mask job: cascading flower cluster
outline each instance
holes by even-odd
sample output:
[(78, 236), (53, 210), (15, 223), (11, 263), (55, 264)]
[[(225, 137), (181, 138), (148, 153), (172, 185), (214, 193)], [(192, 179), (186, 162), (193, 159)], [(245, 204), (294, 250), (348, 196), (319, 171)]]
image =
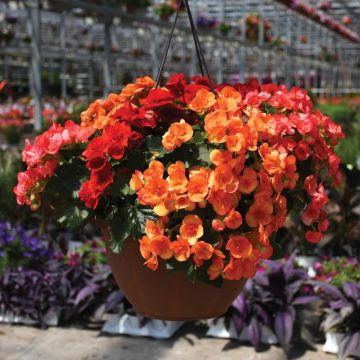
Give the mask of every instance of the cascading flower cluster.
[[(325, 188), (331, 181), (340, 185), (339, 159), (334, 152), (334, 147), (343, 136), (341, 128), (317, 110), (313, 112), (311, 100), (305, 91), (295, 87), (289, 90), (283, 85), (268, 84), (260, 86), (256, 81), (232, 86), (228, 84), (217, 85), (213, 93), (206, 78), (194, 77), (189, 84), (183, 74), (174, 74), (163, 88), (154, 88), (154, 81), (148, 77), (137, 79), (136, 83), (127, 85), (119, 95), (112, 94), (104, 101), (96, 100), (81, 117), (82, 121), (79, 131), (88, 134), (86, 139), (75, 137), (72, 143), (88, 142), (81, 159), (89, 174), (78, 189), (78, 197), (93, 213), (106, 217), (112, 231), (112, 248), (118, 250), (130, 236), (139, 239), (140, 251), (146, 266), (153, 270), (158, 269), (160, 258), (170, 267), (182, 270), (205, 281), (222, 279), (237, 280), (254, 276), (259, 260), (270, 258), (273, 253), (272, 235), (283, 225), (290, 210), (297, 208), (307, 229), (306, 238), (309, 242), (318, 243), (329, 225), (325, 209), (328, 199)], [(41, 167), (50, 159), (57, 159), (64, 143), (56, 125), (45, 137), (53, 149), (39, 155)], [(19, 203), (30, 202), (31, 197), (40, 192), (33, 187), (19, 184), (17, 188)], [(34, 145), (28, 145), (23, 155), (31, 170), (40, 165), (33, 149), (41, 141), (37, 138)], [(55, 165), (45, 177), (51, 177), (59, 164)]]
[(22, 153), (23, 157), (23, 161), (27, 164), (27, 170), (18, 174), (18, 183), (14, 189), (17, 198), (17, 202), (21, 205), (25, 204), (30, 206), (32, 210), (37, 210), (41, 204), (41, 199), (40, 194), (44, 189), (48, 181), (54, 174), (56, 169), (61, 161), (60, 150), (72, 144), (85, 143), (94, 132), (91, 128), (83, 128), (71, 121), (67, 121), (64, 126), (55, 123), (46, 131), (42, 134), (36, 137), (33, 144), (27, 139), (25, 144), (25, 148)]

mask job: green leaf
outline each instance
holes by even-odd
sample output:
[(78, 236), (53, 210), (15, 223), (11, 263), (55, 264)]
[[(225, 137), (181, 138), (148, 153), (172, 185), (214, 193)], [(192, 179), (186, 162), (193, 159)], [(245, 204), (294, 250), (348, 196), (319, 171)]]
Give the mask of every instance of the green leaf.
[(50, 193), (60, 194), (67, 197), (77, 197), (77, 194), (81, 187), (82, 182), (89, 176), (89, 172), (85, 166), (84, 162), (78, 159), (74, 159), (69, 163), (65, 164), (57, 168), (53, 177), (51, 178), (46, 187), (45, 192)]
[(145, 226), (148, 219), (155, 221), (157, 219), (152, 209), (143, 208), (139, 208), (132, 206), (127, 207), (116, 209), (108, 216), (107, 220), (110, 226), (111, 230), (111, 240), (110, 238), (111, 250), (115, 253), (120, 253), (123, 247), (124, 241), (131, 237), (136, 239), (140, 238), (145, 232)]
[(155, 155), (159, 158), (163, 157), (167, 152), (167, 150), (163, 147), (162, 142), (162, 137), (159, 135), (150, 135), (146, 137), (145, 142), (149, 152), (153, 155)]
[(71, 229), (74, 228), (81, 226), (87, 219), (89, 215), (89, 210), (88, 210), (84, 207), (79, 206), (70, 204), (70, 205), (65, 208), (62, 213), (61, 217), (58, 218), (58, 222), (66, 227)]
[(125, 240), (129, 238), (131, 234), (131, 227), (130, 223), (126, 218), (125, 213), (123, 208), (119, 208), (121, 209), (116, 210), (109, 216), (108, 221), (111, 230), (110, 245), (111, 250), (118, 255), (120, 253), (123, 247)]
[(130, 188), (129, 184), (131, 177), (129, 174), (121, 174), (116, 176), (114, 183), (112, 184), (111, 191), (111, 196), (120, 197), (129, 196), (127, 195), (132, 195), (136, 192)]
[(134, 237), (138, 237), (142, 236), (145, 232), (145, 228), (147, 220), (149, 220), (156, 221), (157, 219), (156, 215), (154, 214), (153, 209), (148, 208), (136, 207), (128, 207), (130, 208), (126, 208), (126, 216), (131, 225), (132, 233)]
[(196, 134), (193, 137), (193, 142), (196, 144), (202, 144), (204, 143), (204, 139), (205, 139), (204, 133), (203, 133), (199, 131), (194, 133)]
[(204, 146), (199, 146), (199, 154), (198, 159), (207, 164), (208, 165), (210, 165), (211, 164), (210, 159), (210, 151), (207, 146), (203, 145)]

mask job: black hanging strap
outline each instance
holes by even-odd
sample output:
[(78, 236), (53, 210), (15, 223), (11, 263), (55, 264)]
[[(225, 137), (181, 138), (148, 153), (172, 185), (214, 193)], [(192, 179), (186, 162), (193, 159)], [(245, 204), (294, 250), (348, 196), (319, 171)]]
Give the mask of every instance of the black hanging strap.
[[(201, 45), (196, 27), (191, 11), (188, 1), (189, 0), (184, 0), (185, 5), (189, 19), (192, 32), (194, 39), (195, 44), (197, 51), (199, 60), (199, 64), (201, 64), (202, 75), (207, 77), (209, 82), (210, 88), (213, 93), (215, 92), (214, 88), (208, 68), (206, 62), (203, 51)], [(205, 72), (202, 69), (202, 65), (204, 66)]]
[(174, 22), (168, 42), (165, 49), (159, 70), (158, 75), (156, 79), (156, 83), (155, 87), (159, 86), (168, 54), (174, 34), (180, 11), (183, 1), (189, 18), (192, 33), (194, 40), (197, 55), (200, 69), (202, 76), (206, 76), (208, 78), (210, 86), (212, 92), (214, 92), (214, 88), (206, 62), (199, 39), (197, 31), (191, 11), (188, 0), (179, 0), (176, 14)]
[(165, 49), (161, 64), (159, 70), (158, 75), (156, 79), (156, 83), (155, 87), (157, 88), (160, 84), (161, 79), (166, 61), (170, 47), (173, 37), (176, 26), (178, 19), (180, 11), (181, 4), (182, 0), (179, 0), (178, 8), (176, 14), (174, 22), (169, 39)]

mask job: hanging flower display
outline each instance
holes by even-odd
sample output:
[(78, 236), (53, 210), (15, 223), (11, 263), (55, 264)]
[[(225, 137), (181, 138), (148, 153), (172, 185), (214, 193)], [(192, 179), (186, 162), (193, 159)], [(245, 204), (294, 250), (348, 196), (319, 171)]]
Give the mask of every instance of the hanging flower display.
[[(318, 9), (313, 7), (307, 3), (301, 0), (279, 0), (280, 2), (289, 7), (292, 8), (301, 14), (317, 22), (322, 25), (346, 38), (355, 43), (360, 43), (360, 36), (342, 24), (334, 20), (330, 17), (324, 14), (323, 9)], [(326, 7), (331, 7), (331, 3), (328, 1), (320, 2)]]
[(166, 1), (166, 2), (155, 5), (154, 8), (155, 13), (159, 16), (160, 20), (168, 20), (172, 14), (173, 15), (176, 12), (177, 8), (177, 3), (171, 0), (169, 1), (170, 0)]
[(300, 42), (300, 43), (305, 44), (307, 44), (308, 40), (307, 36), (303, 34), (302, 35), (301, 34), (299, 38)]
[(283, 225), (290, 210), (295, 207), (303, 209), (302, 220), (309, 228), (306, 234), (306, 241), (318, 243), (329, 225), (324, 207), (328, 201), (324, 182), (326, 178), (339, 183), (340, 175), (338, 168), (340, 161), (332, 149), (343, 135), (340, 127), (318, 111), (313, 112), (310, 99), (306, 92), (297, 88), (289, 90), (284, 86), (251, 84), (219, 85), (213, 94), (204, 78), (195, 78), (193, 83), (187, 83), (183, 74), (173, 75), (164, 88), (153, 88), (155, 82), (148, 77), (138, 79), (135, 84), (130, 84), (118, 95), (112, 94), (104, 101), (95, 101), (83, 115), (80, 127), (69, 120), (63, 127), (55, 124), (32, 143), (28, 140), (22, 157), (28, 166), (27, 171), (19, 174), (19, 184), (14, 188), (19, 204), (28, 204), (35, 210), (40, 206), (42, 194), (54, 178), (65, 183), (69, 177), (76, 177), (76, 172), (64, 172), (61, 168), (76, 167), (79, 175), (74, 203), (79, 199), (88, 209), (102, 214), (110, 223), (137, 217), (113, 234), (113, 249), (119, 249), (128, 236), (137, 238), (144, 265), (155, 271), (160, 261), (167, 261), (173, 268), (188, 266), (190, 275), (211, 281), (218, 279), (237, 280), (254, 276), (259, 260), (271, 257), (274, 251), (270, 236)]
[(331, 1), (329, 0), (320, 0), (318, 3), (318, 8), (324, 11), (328, 11), (331, 10)]
[(311, 99), (305, 91), (295, 87), (291, 89), (273, 84), (261, 85), (255, 80), (245, 84), (212, 84), (188, 1), (184, 0), (203, 76), (193, 77), (189, 83), (184, 74), (175, 74), (160, 88), (160, 81), (183, 1), (179, 1), (173, 27), (156, 81), (146, 76), (127, 86), (118, 94), (110, 94), (107, 99), (94, 101), (81, 116), (81, 125), (69, 121), (63, 126), (55, 124), (31, 143), (28, 139), (22, 156), (28, 170), (18, 174), (18, 183), (14, 190), (19, 204), (27, 204), (34, 210), (46, 203), (58, 216), (60, 222), (69, 226), (78, 226), (93, 219), (100, 225), (106, 241), (108, 259), (119, 286), (137, 311), (147, 316), (168, 320), (187, 320), (216, 317), (225, 312), (244, 286), (246, 279), (254, 277), (261, 259), (278, 258), (280, 249), (272, 237), (284, 224), (290, 211), (300, 212), (302, 221), (307, 228), (306, 241), (316, 244), (320, 242), (329, 224), (325, 208), (328, 201), (326, 186), (341, 183), (340, 158), (334, 154), (334, 147), (343, 136), (342, 129), (319, 111), (313, 111)]
[(347, 17), (346, 15), (342, 17), (342, 23), (346, 26), (350, 25), (352, 24), (352, 20), (348, 15)]
[[(246, 39), (254, 41), (258, 41), (259, 37), (260, 25), (260, 18), (258, 14), (250, 14), (246, 16)], [(265, 20), (264, 23), (264, 41), (267, 42), (271, 42), (272, 38), (271, 40), (270, 30), (272, 26), (271, 22), (269, 20)]]

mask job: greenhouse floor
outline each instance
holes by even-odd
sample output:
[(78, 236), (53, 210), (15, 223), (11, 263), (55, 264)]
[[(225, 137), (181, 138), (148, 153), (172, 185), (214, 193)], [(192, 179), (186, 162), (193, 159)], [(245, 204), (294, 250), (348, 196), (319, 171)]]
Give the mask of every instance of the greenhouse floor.
[[(203, 360), (208, 359), (225, 360), (281, 360), (286, 358), (279, 347), (265, 347), (256, 353), (252, 347), (222, 339), (204, 338), (205, 328), (201, 325), (188, 323), (170, 340), (154, 340), (147, 338), (138, 338), (123, 336), (105, 336), (94, 330), (81, 330), (73, 328), (51, 328), (45, 331), (31, 327), (19, 326), (0, 325), (0, 360), (124, 360), (156, 360), (160, 359), (181, 360)], [(290, 359), (319, 360), (336, 360), (336, 356), (323, 353), (319, 347), (319, 351), (314, 352), (299, 348), (295, 349), (290, 355)]]

